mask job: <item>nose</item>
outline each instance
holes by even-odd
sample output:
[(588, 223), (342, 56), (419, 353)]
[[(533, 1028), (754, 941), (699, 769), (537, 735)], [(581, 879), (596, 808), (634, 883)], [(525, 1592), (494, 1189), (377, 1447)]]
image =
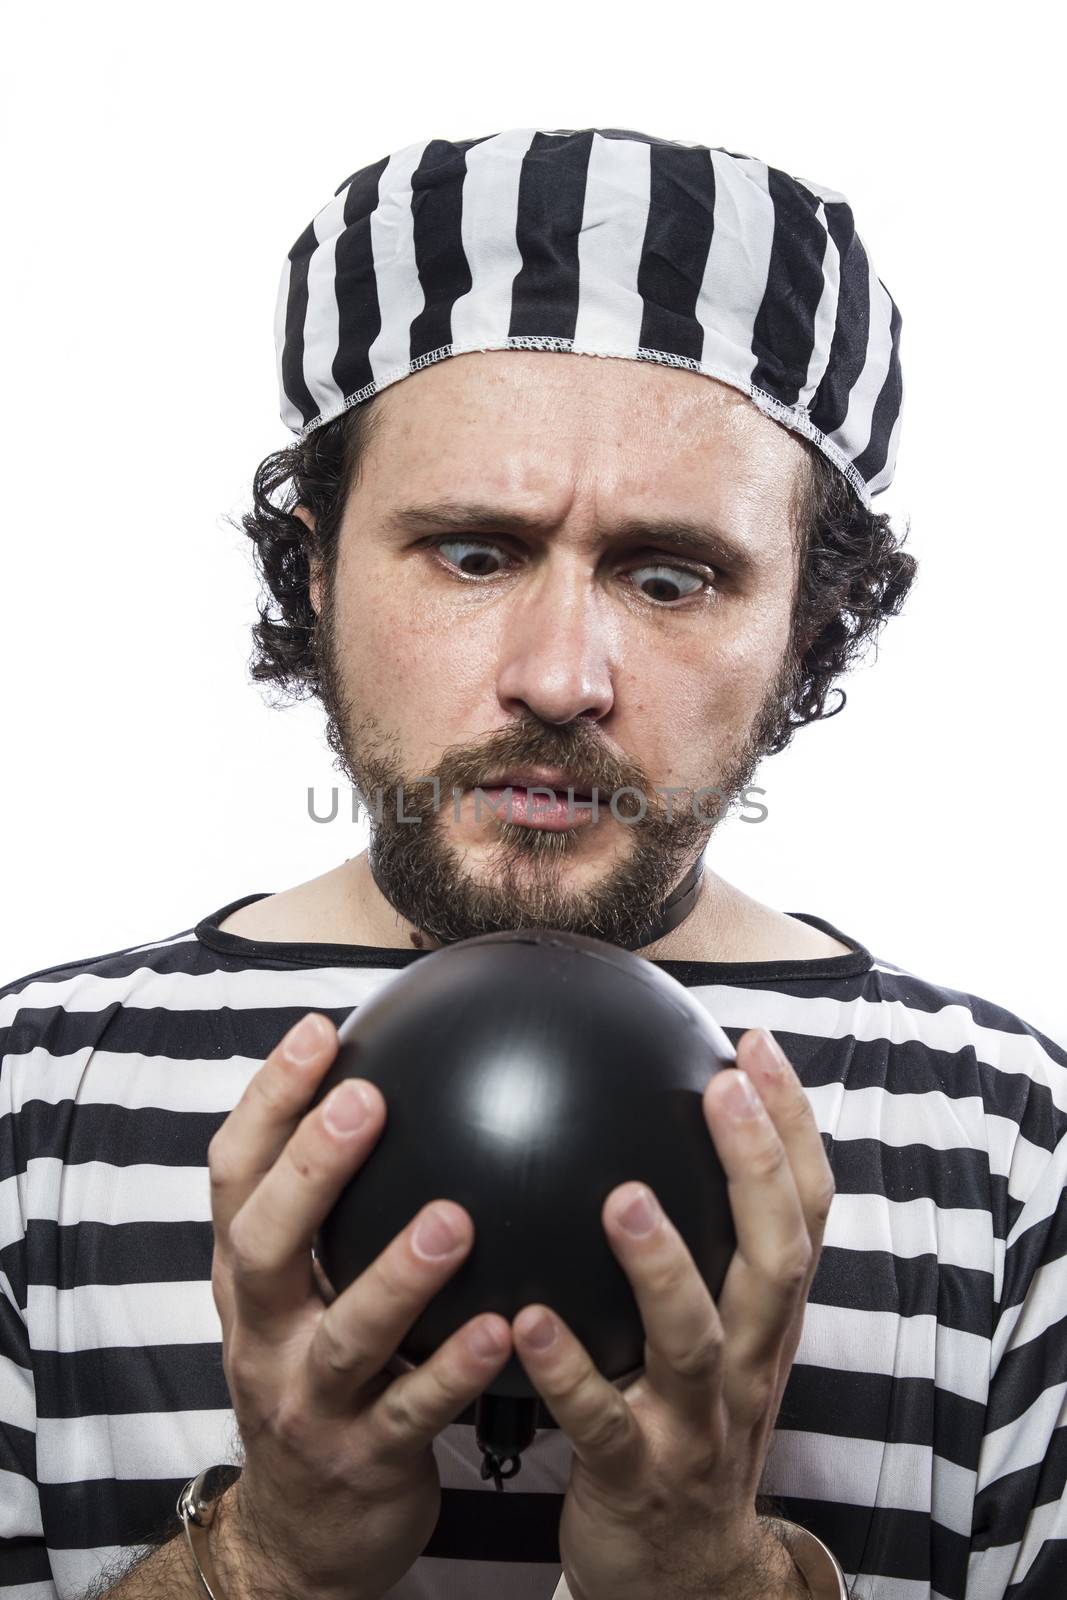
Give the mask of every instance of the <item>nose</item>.
[(510, 713), (527, 711), (546, 723), (564, 724), (578, 717), (600, 721), (614, 706), (613, 647), (610, 625), (604, 614), (603, 599), (588, 571), (577, 560), (550, 573), (541, 572), (512, 602), (503, 631), (497, 687), (500, 705)]

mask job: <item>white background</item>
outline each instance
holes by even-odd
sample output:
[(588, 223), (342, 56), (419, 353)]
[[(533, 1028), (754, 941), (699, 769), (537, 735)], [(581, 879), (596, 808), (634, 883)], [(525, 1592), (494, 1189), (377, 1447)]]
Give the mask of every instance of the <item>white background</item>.
[(1060, 492), (1064, 375), (1060, 54), (1038, 7), (675, 4), (633, 10), (572, 4), (365, 7), (317, 4), (49, 5), (8, 11), (3, 70), (4, 475), (1, 979), (163, 936), (252, 891), (276, 891), (321, 872), (363, 847), (363, 832), (308, 820), (306, 790), (339, 784), (314, 705), (272, 711), (246, 673), (257, 588), (239, 517), (258, 460), (292, 440), (279, 420), (272, 318), (281, 263), (296, 236), (351, 172), (419, 138), (469, 138), (511, 127), (617, 127), (742, 151), (845, 192), (881, 278), (902, 310), (905, 413), (896, 484), (875, 502), (904, 527), (922, 570), (904, 615), (888, 623), (878, 655), (846, 681), (848, 708), (762, 767), (769, 820), (725, 825), (708, 860), (745, 890), (782, 909), (812, 911), (924, 977), (991, 998), (1066, 1041), (1062, 737), (1065, 536)]

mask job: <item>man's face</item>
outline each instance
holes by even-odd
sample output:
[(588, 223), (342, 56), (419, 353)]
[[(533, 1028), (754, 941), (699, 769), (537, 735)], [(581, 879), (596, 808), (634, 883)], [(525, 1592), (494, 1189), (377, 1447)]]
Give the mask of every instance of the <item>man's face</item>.
[[(552, 352), (476, 352), (440, 361), (385, 391), (375, 404), (381, 418), (343, 512), (333, 585), (312, 587), (328, 735), (352, 783), (383, 815), (372, 831), (371, 859), (379, 886), (402, 915), (441, 943), (521, 925), (562, 927), (634, 947), (660, 903), (696, 860), (729, 802), (750, 782), (789, 687), (788, 642), (798, 557), (789, 499), (806, 460), (800, 443), (737, 391), (699, 374), (657, 365)], [(565, 810), (526, 792), (548, 770)], [(598, 790), (598, 816), (577, 797)], [(517, 773), (510, 796), (494, 792)]]

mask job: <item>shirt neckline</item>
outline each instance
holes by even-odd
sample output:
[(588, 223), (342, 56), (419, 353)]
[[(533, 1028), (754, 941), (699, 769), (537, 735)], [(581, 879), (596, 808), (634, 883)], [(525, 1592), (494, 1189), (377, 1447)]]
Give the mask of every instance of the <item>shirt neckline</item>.
[[(238, 909), (270, 896), (270, 891), (248, 894), (214, 911), (197, 923), (193, 931), (201, 944), (221, 954), (256, 961), (266, 960), (306, 967), (348, 966), (402, 969), (434, 952), (361, 944), (259, 941), (219, 929), (219, 924)], [(850, 953), (809, 959), (796, 958), (749, 962), (656, 959), (653, 963), (687, 986), (720, 982), (780, 982), (784, 980), (856, 977), (871, 971), (874, 959), (868, 948), (821, 917), (805, 912), (787, 913), (850, 946)]]

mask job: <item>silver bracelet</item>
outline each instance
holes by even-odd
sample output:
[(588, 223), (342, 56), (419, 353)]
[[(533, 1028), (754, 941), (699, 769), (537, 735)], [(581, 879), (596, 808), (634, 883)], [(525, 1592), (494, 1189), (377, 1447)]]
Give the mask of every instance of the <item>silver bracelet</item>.
[(240, 1474), (240, 1468), (216, 1465), (206, 1469), (185, 1485), (177, 1501), (177, 1514), (183, 1526), (185, 1540), (204, 1594), (211, 1600), (224, 1600), (211, 1560), (208, 1543), (208, 1531), (214, 1519), (218, 1497)]
[[(177, 1501), (177, 1511), (193, 1563), (207, 1600), (224, 1600), (211, 1560), (208, 1545), (208, 1531), (214, 1519), (217, 1497), (238, 1477), (240, 1469), (229, 1466), (211, 1466), (185, 1485)], [(775, 1517), (775, 1527), (789, 1532), (779, 1535), (807, 1586), (812, 1600), (850, 1600), (842, 1568), (826, 1545), (802, 1525)], [(556, 1594), (567, 1593), (565, 1582), (561, 1582)]]
[(798, 1524), (776, 1517), (776, 1528), (789, 1531), (780, 1534), (781, 1541), (786, 1547), (808, 1588), (812, 1600), (849, 1600), (849, 1593), (843, 1570), (829, 1548), (809, 1530)]

